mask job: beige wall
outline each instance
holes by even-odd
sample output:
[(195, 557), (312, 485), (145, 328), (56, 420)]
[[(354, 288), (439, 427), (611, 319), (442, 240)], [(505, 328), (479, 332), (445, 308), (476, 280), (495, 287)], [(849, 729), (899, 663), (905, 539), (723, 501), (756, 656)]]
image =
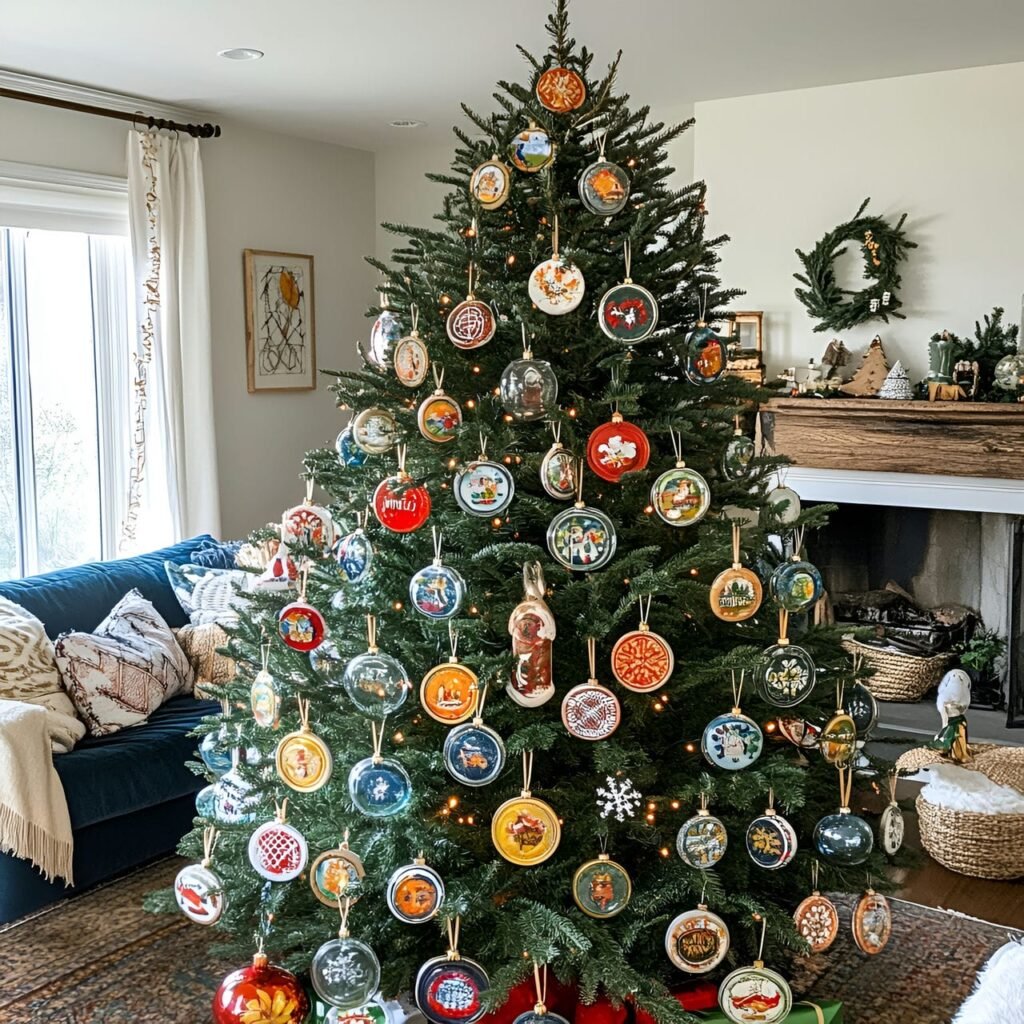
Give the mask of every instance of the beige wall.
[[(315, 256), (317, 363), (322, 368), (352, 367), (355, 360), (354, 340), (366, 333), (365, 308), (371, 302), (374, 274), (361, 257), (374, 251), (374, 159), (371, 153), (287, 137), (223, 122), (224, 137), (203, 144), (210, 268), (215, 422), (223, 536), (239, 536), (269, 520), (276, 520), (284, 508), (302, 498), (299, 476), (304, 451), (333, 439), (343, 421), (322, 381), (315, 392), (277, 395), (247, 394), (241, 249), (248, 247), (310, 253)], [(125, 126), (114, 121), (0, 99), (0, 159), (124, 176)]]

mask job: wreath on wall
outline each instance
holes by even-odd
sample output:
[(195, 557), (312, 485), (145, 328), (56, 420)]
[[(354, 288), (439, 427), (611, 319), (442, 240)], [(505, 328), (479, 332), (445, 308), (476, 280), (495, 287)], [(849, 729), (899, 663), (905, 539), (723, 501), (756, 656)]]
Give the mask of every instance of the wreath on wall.
[[(826, 234), (809, 253), (796, 250), (805, 272), (793, 275), (804, 287), (795, 289), (796, 296), (812, 317), (820, 321), (813, 331), (841, 331), (873, 319), (880, 319), (888, 323), (889, 315), (902, 319), (906, 318), (899, 310), (902, 304), (897, 294), (901, 281), (899, 264), (917, 244), (909, 239), (902, 228), (908, 214), (903, 214), (894, 227), (881, 217), (863, 215), (869, 201), (869, 197), (861, 205), (854, 217)], [(864, 279), (870, 283), (859, 291), (840, 288), (835, 278), (834, 261), (846, 251), (846, 244), (855, 242), (860, 246), (864, 259)]]

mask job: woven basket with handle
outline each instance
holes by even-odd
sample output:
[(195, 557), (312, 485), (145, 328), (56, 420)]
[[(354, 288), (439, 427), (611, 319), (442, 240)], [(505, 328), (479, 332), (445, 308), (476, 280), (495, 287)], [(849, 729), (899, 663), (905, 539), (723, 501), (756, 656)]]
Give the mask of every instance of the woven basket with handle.
[(946, 653), (930, 656), (919, 656), (884, 650), (851, 639), (843, 642), (845, 649), (854, 654), (863, 657), (864, 662), (874, 670), (874, 674), (863, 682), (878, 700), (885, 702), (905, 702), (916, 703), (941, 681), (943, 675), (956, 659), (956, 654)]

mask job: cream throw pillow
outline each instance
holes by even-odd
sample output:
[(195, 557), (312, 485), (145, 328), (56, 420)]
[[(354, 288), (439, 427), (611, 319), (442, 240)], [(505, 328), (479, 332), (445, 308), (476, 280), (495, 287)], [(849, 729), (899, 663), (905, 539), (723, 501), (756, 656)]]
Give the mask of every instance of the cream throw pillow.
[(74, 705), (62, 688), (60, 675), (54, 657), (53, 644), (47, 636), (42, 622), (25, 608), (0, 596), (0, 698), (42, 705), (46, 709), (47, 727), (54, 752), (68, 752), (85, 733), (85, 726), (76, 716)]

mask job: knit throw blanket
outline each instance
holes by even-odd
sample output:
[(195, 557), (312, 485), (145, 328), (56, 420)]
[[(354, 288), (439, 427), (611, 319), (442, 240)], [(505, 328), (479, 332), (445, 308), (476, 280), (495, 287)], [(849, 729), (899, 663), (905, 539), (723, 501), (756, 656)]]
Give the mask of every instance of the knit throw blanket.
[(53, 765), (46, 710), (43, 706), (18, 701), (0, 700), (0, 850), (28, 860), (50, 881), (59, 876), (72, 886), (73, 835), (67, 803), (60, 779)]

